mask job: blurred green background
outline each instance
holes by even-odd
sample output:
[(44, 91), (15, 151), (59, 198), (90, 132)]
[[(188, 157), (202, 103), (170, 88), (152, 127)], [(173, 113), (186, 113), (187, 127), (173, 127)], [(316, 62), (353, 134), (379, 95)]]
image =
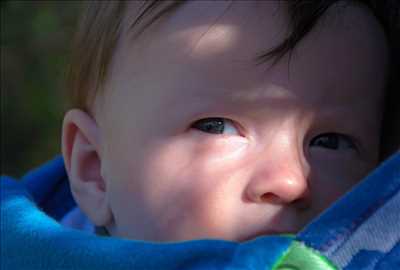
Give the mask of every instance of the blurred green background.
[(1, 148), (1, 173), (16, 177), (20, 177), (28, 170), (39, 165), (61, 152), (60, 142), (62, 119), (67, 103), (64, 87), (66, 69), (70, 52), (72, 36), (75, 30), (79, 13), (82, 5), (81, 1), (1, 1), (1, 8)]

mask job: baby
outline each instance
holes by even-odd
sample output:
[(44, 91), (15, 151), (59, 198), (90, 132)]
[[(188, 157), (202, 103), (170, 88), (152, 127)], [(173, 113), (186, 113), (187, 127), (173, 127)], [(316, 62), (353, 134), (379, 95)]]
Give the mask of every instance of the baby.
[(383, 27), (368, 6), (352, 2), (258, 1), (189, 1), (111, 2), (91, 2), (83, 17), (77, 37), (70, 77), (73, 108), (66, 113), (63, 125), (62, 150), (73, 196), (81, 209), (96, 226), (105, 228), (110, 235), (131, 239), (164, 242), (206, 238), (245, 241), (261, 235), (295, 233), (358, 182), (379, 163), (382, 147), (380, 143), (386, 84), (389, 73), (389, 50)]

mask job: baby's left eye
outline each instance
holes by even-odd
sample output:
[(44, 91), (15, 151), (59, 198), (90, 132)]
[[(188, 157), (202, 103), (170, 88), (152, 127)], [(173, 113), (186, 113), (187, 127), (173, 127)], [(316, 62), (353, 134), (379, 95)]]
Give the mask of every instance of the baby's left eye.
[(224, 118), (215, 117), (213, 118), (207, 118), (201, 119), (195, 122), (190, 127), (201, 131), (206, 133), (215, 134), (222, 134), (239, 135), (239, 132), (232, 120), (231, 120)]
[(319, 147), (326, 148), (332, 150), (340, 150), (355, 149), (356, 147), (351, 138), (348, 137), (348, 136), (336, 133), (326, 133), (317, 136), (311, 140), (310, 145), (310, 146), (315, 147)]

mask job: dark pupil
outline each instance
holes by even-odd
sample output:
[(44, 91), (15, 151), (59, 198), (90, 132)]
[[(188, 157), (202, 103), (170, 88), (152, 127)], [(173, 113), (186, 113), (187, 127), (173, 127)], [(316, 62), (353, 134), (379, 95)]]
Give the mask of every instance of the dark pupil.
[(339, 137), (334, 134), (326, 134), (328, 135), (323, 135), (315, 139), (314, 144), (316, 146), (323, 147), (331, 149), (338, 149), (339, 145)]
[(206, 118), (208, 119), (203, 119), (196, 122), (193, 127), (198, 129), (204, 132), (218, 134), (222, 134), (224, 130), (224, 120), (221, 118)]

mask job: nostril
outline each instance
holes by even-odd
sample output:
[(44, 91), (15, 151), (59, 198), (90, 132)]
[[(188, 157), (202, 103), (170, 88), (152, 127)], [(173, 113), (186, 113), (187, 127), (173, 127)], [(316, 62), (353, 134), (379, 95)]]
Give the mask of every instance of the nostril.
[(277, 204), (281, 204), (283, 202), (281, 198), (273, 193), (265, 193), (260, 197), (260, 201), (266, 203)]
[(259, 197), (259, 201), (263, 203), (278, 204), (290, 204), (300, 209), (306, 209), (310, 206), (310, 201), (308, 197), (301, 197), (294, 200), (289, 200), (289, 198), (287, 198), (281, 197), (273, 193), (269, 192), (268, 192)]

